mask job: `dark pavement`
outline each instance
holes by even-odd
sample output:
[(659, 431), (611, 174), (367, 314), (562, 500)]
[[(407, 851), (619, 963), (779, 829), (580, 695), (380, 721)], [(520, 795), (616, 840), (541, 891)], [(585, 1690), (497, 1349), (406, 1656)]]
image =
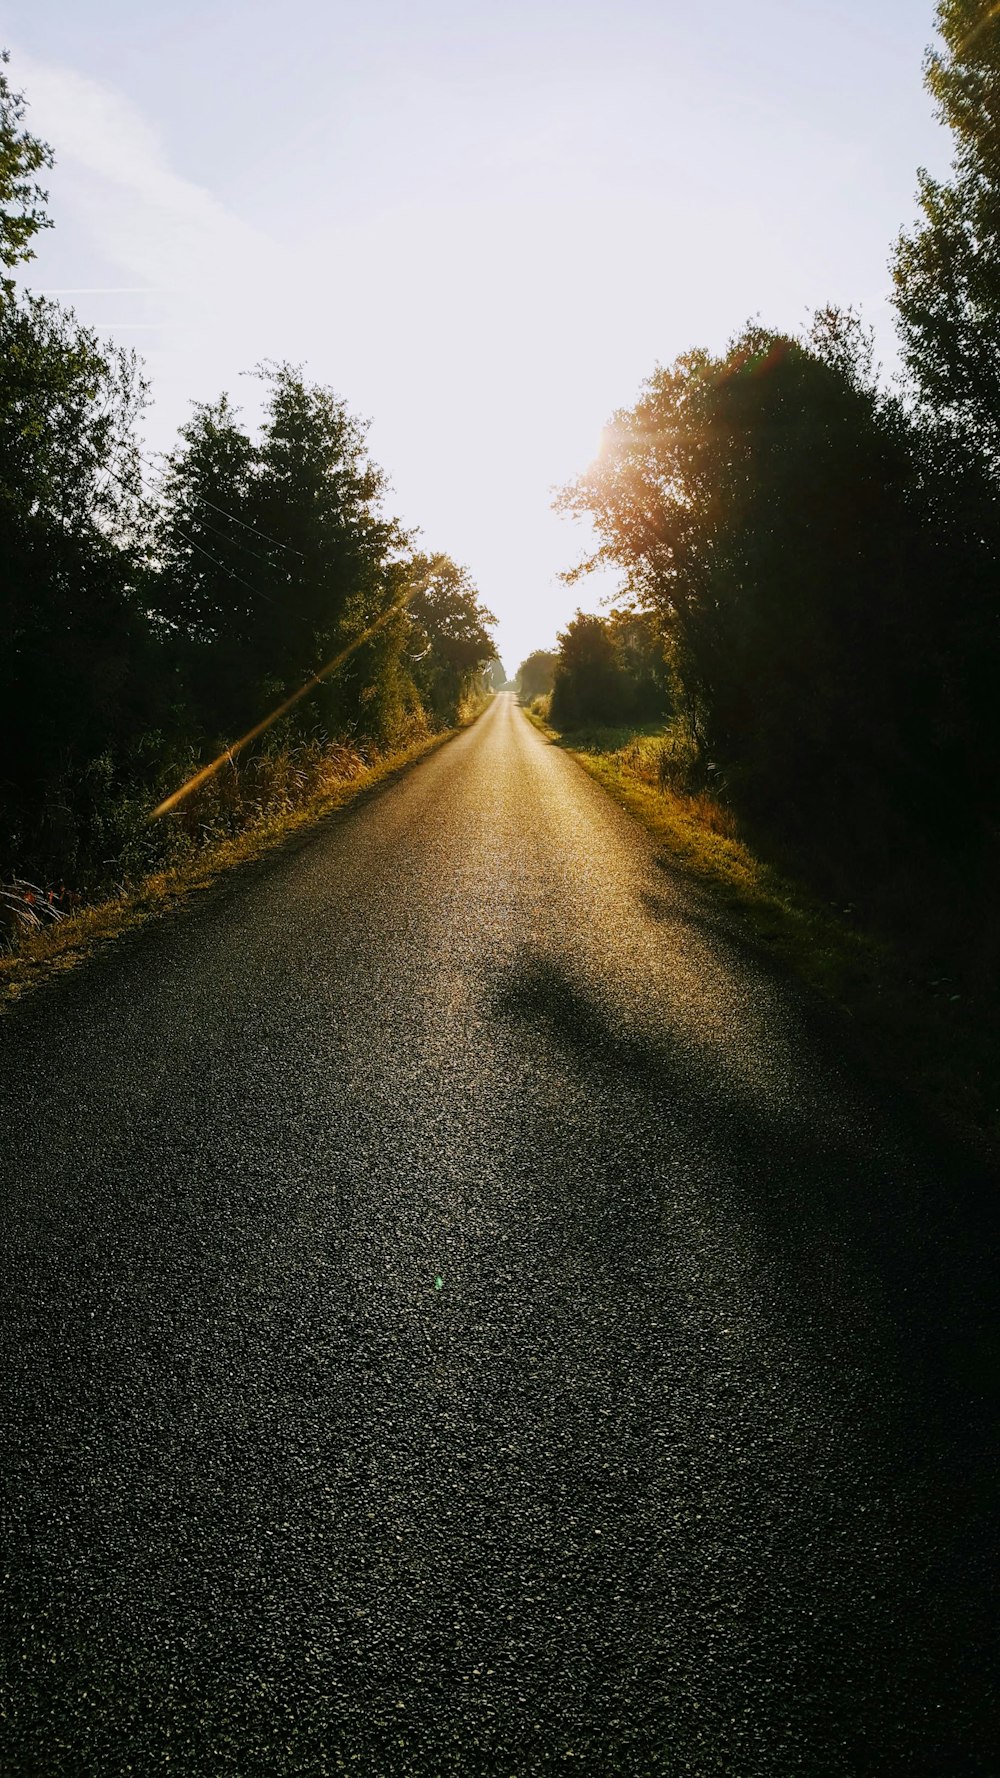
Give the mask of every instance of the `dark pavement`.
[(477, 725), (361, 805), (35, 994), (0, 1019), (4, 1160), (0, 1408), (4, 1446), (1, 1773), (56, 1778), (519, 1774), (996, 1774), (995, 1431), (983, 1198), (967, 1167), (921, 1148), (902, 1115), (865, 1087), (833, 1020), (744, 946), (712, 902), (671, 873), (649, 838), (502, 696)]

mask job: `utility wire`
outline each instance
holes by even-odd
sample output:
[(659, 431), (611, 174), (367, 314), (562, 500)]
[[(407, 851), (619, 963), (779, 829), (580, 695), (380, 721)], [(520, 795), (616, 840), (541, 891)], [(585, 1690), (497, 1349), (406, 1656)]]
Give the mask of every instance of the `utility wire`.
[(216, 566), (229, 578), (233, 580), (250, 592), (252, 596), (263, 599), (276, 608), (283, 611), (285, 616), (295, 616), (315, 635), (314, 628), (301, 613), (291, 611), (278, 600), (260, 588), (255, 587), (219, 558), (206, 549), (179, 527), (174, 525), (175, 532), (182, 540)]
[[(232, 537), (220, 527), (216, 527), (199, 515), (199, 524), (232, 546), (239, 548), (274, 571), (274, 562), (270, 557), (266, 557), (241, 540)], [(165, 472), (154, 466), (140, 452), (140, 460), (147, 465), (151, 472), (163, 480)], [(198, 499), (201, 504), (209, 506), (215, 512), (222, 513), (223, 509), (215, 506), (199, 494)], [(235, 523), (241, 523), (233, 514), (223, 513)], [(279, 547), (288, 548), (289, 546), (279, 545)], [(294, 550), (298, 556), (302, 553)]]
[(240, 548), (254, 559), (264, 564), (274, 572), (275, 568), (274, 560), (265, 556), (248, 545), (230, 536), (220, 527), (216, 527), (199, 515), (199, 525), (224, 541), (232, 547)]
[(410, 592), (388, 609), (326, 664), (310, 675), (308, 679), (242, 737), (223, 750), (216, 758), (191, 776), (180, 788), (165, 799), (151, 812), (150, 819), (155, 819), (170, 812), (217, 773), (222, 766), (232, 761), (236, 754), (262, 734), (335, 671), (362, 646), (407, 607), (415, 589)]
[[(229, 578), (245, 588), (253, 597), (262, 599), (283, 612), (285, 616), (295, 616), (315, 636), (315, 627), (300, 613), (292, 610), (259, 587), (255, 587), (229, 565), (214, 555), (175, 524), (174, 528), (178, 536), (192, 548), (204, 556), (224, 573)], [(136, 495), (134, 489), (108, 464), (104, 464), (105, 470), (124, 490), (135, 498), (146, 514), (155, 518), (159, 516), (157, 509), (142, 495)]]
[[(242, 520), (235, 515), (218, 506), (203, 496), (200, 496), (204, 504), (217, 513), (228, 518), (233, 522), (257, 536), (305, 560), (303, 553), (293, 547), (275, 538)], [(143, 461), (155, 471), (153, 472), (162, 476), (165, 472), (151, 463), (149, 458), (142, 457)], [(173, 462), (167, 453), (154, 452), (153, 455), (161, 458), (168, 463)]]
[[(152, 812), (152, 818), (166, 813), (215, 773), (224, 762), (269, 728), (277, 720), (324, 680), (396, 616), (406, 610), (416, 589), (412, 587), (403, 597), (387, 609), (333, 658), (315, 672), (273, 711), (237, 742), (227, 749)], [(300, 613), (293, 612), (259, 588), (254, 587), (218, 558), (175, 525), (177, 535), (257, 598), (262, 598), (288, 615), (294, 615), (308, 628), (315, 642), (316, 630)], [(133, 488), (108, 464), (105, 469), (139, 504), (147, 512), (158, 518), (157, 509), (141, 494), (137, 496)]]

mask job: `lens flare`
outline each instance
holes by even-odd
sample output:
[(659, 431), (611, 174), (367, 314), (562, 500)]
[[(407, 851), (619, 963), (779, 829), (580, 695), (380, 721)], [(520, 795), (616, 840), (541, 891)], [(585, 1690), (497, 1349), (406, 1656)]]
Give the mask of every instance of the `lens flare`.
[(166, 798), (151, 812), (149, 819), (154, 820), (170, 812), (208, 781), (228, 762), (262, 734), (346, 661), (352, 654), (405, 609), (411, 595), (392, 607), (313, 675), (300, 687), (238, 740), (223, 750), (218, 757), (191, 776), (181, 787)]

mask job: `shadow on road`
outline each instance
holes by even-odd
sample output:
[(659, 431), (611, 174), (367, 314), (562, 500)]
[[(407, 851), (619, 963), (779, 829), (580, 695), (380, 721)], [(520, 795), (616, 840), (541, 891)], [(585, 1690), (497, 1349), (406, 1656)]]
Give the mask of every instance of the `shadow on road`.
[[(498, 997), (497, 1011), (544, 1054), (554, 1049), (562, 1056), (568, 1103), (586, 1093), (592, 1108), (580, 1121), (579, 1184), (556, 1170), (548, 1189), (573, 1194), (578, 1246), (596, 1270), (607, 1248), (636, 1246), (635, 1200), (646, 1206), (646, 1243), (666, 1243), (676, 1179), (693, 1153), (701, 1158), (688, 1173), (720, 1235), (730, 1273), (703, 1283), (723, 1295), (759, 1303), (779, 1340), (810, 1346), (831, 1390), (829, 1417), (842, 1415), (843, 1475), (837, 1457), (806, 1508), (821, 1550), (853, 1489), (862, 1515), (867, 1491), (888, 1504), (881, 1541), (872, 1523), (857, 1535), (854, 1584), (870, 1601), (862, 1624), (842, 1598), (820, 1636), (867, 1647), (873, 1690), (853, 1726), (868, 1712), (873, 1746), (857, 1748), (855, 1771), (890, 1769), (868, 1759), (893, 1739), (879, 1715), (891, 1715), (893, 1695), (933, 1698), (943, 1726), (951, 1708), (973, 1728), (943, 1735), (927, 1766), (913, 1744), (905, 1770), (938, 1774), (985, 1771), (972, 1749), (991, 1744), (992, 1681), (987, 1651), (995, 1641), (990, 1578), (997, 1546), (997, 1350), (992, 1267), (960, 1210), (975, 1194), (959, 1161), (951, 1172), (913, 1152), (906, 1128), (886, 1127), (885, 1109), (866, 1101), (850, 1068), (842, 1073), (847, 1115), (833, 1130), (743, 1092), (706, 1045), (693, 1054), (684, 1034), (628, 1032), (557, 957), (525, 954)], [(755, 1241), (741, 1247), (745, 1227), (764, 1232), (764, 1268), (754, 1276)], [(662, 1204), (662, 1236), (649, 1235), (649, 1194)], [(819, 1030), (816, 1067), (836, 1074), (823, 1030)], [(887, 1562), (890, 1579), (865, 1591), (868, 1559), (874, 1569)], [(651, 1153), (631, 1133), (651, 1129), (663, 1134)]]
[[(617, 1028), (602, 1007), (554, 957), (526, 956), (498, 999), (499, 1015), (522, 1022), (553, 1043), (603, 1098), (611, 1097), (617, 1108), (604, 1133), (609, 1148), (625, 1122), (659, 1125), (663, 1129), (662, 1166), (668, 1172), (673, 1151), (700, 1144), (717, 1154), (720, 1183), (727, 1192), (737, 1182), (738, 1205), (765, 1219), (773, 1263), (785, 1280), (793, 1314), (804, 1305), (842, 1325), (850, 1303), (868, 1324), (878, 1311), (885, 1343), (879, 1357), (927, 1396), (927, 1406), (954, 1428), (995, 1430), (995, 1394), (999, 1371), (992, 1254), (982, 1238), (982, 1195), (964, 1160), (931, 1162), (913, 1151), (909, 1130), (885, 1131), (885, 1112), (864, 1097), (856, 1066), (843, 1065), (843, 1089), (849, 1113), (836, 1128), (818, 1127), (786, 1105), (773, 1115), (703, 1048), (694, 1055), (685, 1037), (653, 1039)], [(816, 1022), (817, 1068), (833, 1070), (828, 1023), (819, 1007)]]

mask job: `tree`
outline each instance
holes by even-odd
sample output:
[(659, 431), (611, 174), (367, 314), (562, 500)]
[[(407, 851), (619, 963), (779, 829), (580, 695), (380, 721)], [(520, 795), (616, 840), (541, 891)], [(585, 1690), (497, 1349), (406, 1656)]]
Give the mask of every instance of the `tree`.
[(56, 304), (30, 299), (0, 304), (0, 523), (5, 541), (0, 573), (0, 875), (17, 859), (20, 868), (68, 870), (79, 867), (99, 843), (108, 778), (129, 772), (128, 758), (146, 732), (155, 730), (165, 692), (158, 652), (144, 611), (144, 564), (136, 546), (140, 507), (130, 490), (135, 448), (134, 429), (145, 400), (145, 385), (133, 354), (107, 348)]
[(996, 467), (1000, 467), (1000, 14), (990, 0), (938, 0), (937, 21), (944, 47), (927, 52), (924, 76), (940, 121), (953, 132), (955, 151), (951, 179), (938, 182), (922, 169), (919, 174), (920, 223), (898, 237), (893, 266), (896, 305), (904, 355), (926, 413), (957, 424)]
[(551, 707), (552, 721), (561, 728), (574, 728), (594, 724), (608, 724), (623, 721), (627, 706), (625, 683), (610, 626), (599, 616), (578, 611), (566, 630), (559, 635), (559, 652), (555, 668)]
[(407, 571), (407, 606), (410, 625), (409, 658), (416, 685), (432, 714), (442, 721), (453, 720), (461, 700), (491, 662), (497, 660), (495, 644), (488, 631), (498, 620), (482, 603), (468, 570), (441, 553), (413, 556)]
[(603, 618), (579, 614), (560, 637), (559, 651), (536, 650), (521, 665), (518, 676), (519, 697), (527, 703), (552, 691), (555, 719), (568, 725), (656, 721), (665, 714), (670, 701), (662, 640), (652, 613), (625, 606)]
[(225, 393), (214, 403), (196, 403), (191, 419), (180, 428), (180, 445), (167, 460), (158, 491), (161, 504), (158, 542), (165, 569), (158, 590), (159, 609), (170, 624), (195, 639), (217, 645), (246, 645), (254, 633), (262, 588), (254, 589), (253, 578), (262, 564), (268, 585), (286, 575), (281, 548), (250, 529), (256, 450)]
[[(23, 96), (11, 88), (5, 69), (10, 53), (4, 49), (0, 54), (0, 263), (9, 270), (33, 257), (32, 240), (41, 229), (52, 226), (44, 210), (48, 194), (38, 184), (33, 175), (54, 164), (51, 149), (22, 126), (27, 108)], [(0, 300), (9, 300), (14, 292), (14, 280), (0, 275)]]
[[(593, 518), (601, 543), (596, 560), (619, 567), (640, 608), (653, 614), (680, 694), (680, 706), (702, 755), (720, 767), (737, 802), (757, 815), (799, 836), (836, 823), (843, 847), (884, 831), (886, 803), (916, 809), (937, 781), (995, 770), (989, 701), (977, 689), (997, 659), (996, 620), (988, 614), (984, 511), (971, 497), (965, 511), (899, 404), (873, 387), (863, 338), (847, 319), (827, 315), (813, 340), (798, 341), (752, 325), (718, 358), (695, 351), (653, 374), (636, 406), (613, 417), (599, 459), (563, 496), (562, 505)], [(553, 704), (578, 717), (557, 676)], [(600, 643), (602, 671), (610, 674), (610, 637)]]
[(407, 553), (408, 535), (384, 512), (385, 476), (367, 457), (364, 427), (330, 389), (306, 382), (297, 368), (281, 364), (266, 371), (268, 395), (260, 436), (252, 440), (226, 396), (197, 408), (165, 470), (158, 541), (162, 570), (156, 609), (183, 640), (204, 723), (221, 734), (245, 727), (347, 647), (372, 633), (337, 677), (323, 684), (296, 716), (297, 726), (317, 724), (329, 735), (360, 727), (371, 736), (389, 732), (406, 697), (396, 675), (406, 620), (386, 621), (399, 598), (399, 578)]
[(172, 652), (184, 677), (200, 725), (211, 735), (231, 737), (250, 722), (263, 701), (261, 658), (271, 641), (261, 633), (274, 612), (277, 617), (289, 576), (289, 549), (259, 534), (254, 525), (254, 483), (258, 470), (258, 451), (225, 393), (216, 402), (196, 404), (191, 419), (180, 428), (180, 443), (167, 460), (160, 487), (155, 546), (160, 567), (153, 597)]
[(610, 611), (607, 621), (622, 679), (623, 717), (640, 723), (656, 721), (666, 715), (671, 703), (668, 671), (665, 659), (662, 636), (654, 613), (627, 605)]
[(334, 393), (286, 363), (266, 367), (263, 424), (252, 436), (227, 398), (196, 406), (152, 493), (147, 490), (136, 430), (147, 393), (135, 355), (106, 347), (59, 305), (19, 295), (6, 272), (31, 255), (33, 235), (48, 223), (35, 173), (52, 162), (50, 151), (24, 128), (24, 100), (10, 88), (0, 53), (0, 575), (0, 880), (24, 871), (86, 889), (163, 860), (147, 816), (157, 782), (189, 776), (192, 753), (217, 753), (253, 727), (272, 741), (354, 739), (361, 748), (393, 744), (427, 723), (414, 678), (419, 673), (440, 719), (450, 719), (459, 692), (495, 655), (487, 613), (465, 573), (443, 557), (413, 559), (412, 538), (386, 510), (386, 478), (367, 453), (366, 428)]
[(552, 690), (555, 670), (558, 659), (558, 652), (554, 650), (534, 650), (521, 664), (517, 672), (516, 683), (519, 697), (525, 703), (531, 703), (536, 697), (548, 695)]

